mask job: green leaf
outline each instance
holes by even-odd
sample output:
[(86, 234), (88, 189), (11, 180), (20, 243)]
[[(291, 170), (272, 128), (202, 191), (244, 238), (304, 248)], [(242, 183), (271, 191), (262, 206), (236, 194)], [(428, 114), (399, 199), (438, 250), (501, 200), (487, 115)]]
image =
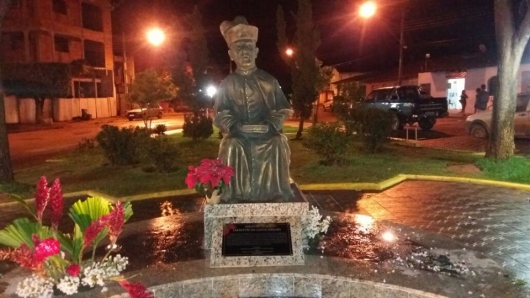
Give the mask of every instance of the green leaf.
[(76, 223), (74, 230), (74, 232), (72, 242), (72, 259), (75, 260), (80, 260), (80, 257), (82, 253), (83, 239), (83, 234), (80, 227)]
[(12, 199), (20, 204), (35, 218), (36, 218), (36, 215), (34, 211), (22, 197), (18, 195), (14, 194), (8, 194), (10, 197)]
[(133, 211), (131, 202), (129, 201), (130, 202), (125, 202), (123, 206), (125, 211), (125, 217), (124, 215), (125, 222), (127, 222), (129, 218), (133, 215)]
[(87, 227), (94, 221), (98, 220), (102, 216), (108, 214), (110, 211), (110, 203), (103, 198), (99, 197), (89, 197), (84, 201), (78, 200), (70, 209), (69, 215), (75, 223), (79, 225), (83, 233)]
[(17, 248), (24, 242), (28, 247), (33, 248), (34, 246), (32, 239), (32, 234), (37, 234), (41, 239), (50, 238), (54, 236), (52, 231), (49, 227), (43, 226), (26, 218), (19, 218), (15, 220), (3, 230), (0, 230), (0, 244), (2, 244), (10, 247)]

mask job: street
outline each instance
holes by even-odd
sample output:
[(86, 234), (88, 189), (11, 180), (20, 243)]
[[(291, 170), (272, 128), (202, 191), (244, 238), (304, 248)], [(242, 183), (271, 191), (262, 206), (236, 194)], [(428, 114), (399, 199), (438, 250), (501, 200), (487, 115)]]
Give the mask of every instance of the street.
[[(109, 118), (100, 118), (87, 121), (71, 122), (63, 122), (54, 124), (54, 128), (41, 130), (13, 133), (9, 133), (10, 152), (13, 165), (15, 171), (34, 166), (44, 163), (48, 159), (56, 157), (63, 153), (73, 151), (83, 139), (87, 139), (95, 137), (100, 130), (102, 125), (106, 124), (113, 125), (120, 127), (137, 126), (143, 127), (144, 123), (141, 119), (130, 121), (124, 117), (117, 116)], [(165, 113), (162, 119), (153, 119), (152, 124), (153, 127), (159, 124), (165, 124), (170, 129), (182, 128), (183, 122), (183, 113)]]
[[(73, 151), (83, 139), (94, 138), (104, 124), (114, 125), (119, 127), (138, 126), (142, 127), (144, 123), (141, 119), (130, 121), (124, 117), (118, 117), (100, 118), (88, 121), (72, 122), (63, 122), (54, 124), (54, 128), (14, 133), (9, 133), (9, 138), (13, 168), (17, 171), (44, 163), (48, 159), (54, 159), (64, 153)], [(440, 138), (419, 140), (422, 146), (427, 147), (445, 149), (460, 150), (483, 151), (487, 141), (473, 138), (467, 135), (464, 129), (465, 118), (459, 117), (439, 118), (433, 129), (433, 135), (444, 135)], [(162, 119), (153, 119), (152, 124), (153, 128), (159, 124), (165, 124), (169, 130), (182, 128), (184, 113), (165, 113)], [(530, 147), (527, 140), (516, 140), (516, 154), (530, 154)], [(335, 121), (336, 119), (331, 112), (325, 112), (319, 108), (318, 121), (323, 122)], [(296, 119), (286, 121), (285, 125), (297, 127), (299, 123)], [(311, 126), (311, 121), (305, 121), (304, 128)]]

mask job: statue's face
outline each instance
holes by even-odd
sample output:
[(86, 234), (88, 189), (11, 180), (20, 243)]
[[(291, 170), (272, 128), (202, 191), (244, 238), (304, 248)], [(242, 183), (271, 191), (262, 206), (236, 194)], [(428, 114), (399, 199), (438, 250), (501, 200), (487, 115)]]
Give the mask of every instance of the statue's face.
[(256, 46), (255, 42), (251, 40), (241, 40), (234, 42), (229, 46), (230, 50), (228, 52), (232, 60), (234, 60), (236, 64), (238, 69), (243, 70), (249, 70), (255, 68), (255, 60), (257, 56), (259, 50)]

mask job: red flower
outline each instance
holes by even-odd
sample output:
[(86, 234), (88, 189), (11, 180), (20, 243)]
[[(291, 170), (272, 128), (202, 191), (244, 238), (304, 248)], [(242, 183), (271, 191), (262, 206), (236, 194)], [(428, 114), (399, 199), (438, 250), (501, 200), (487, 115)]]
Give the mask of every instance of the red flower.
[(185, 181), (189, 189), (196, 187), (195, 186), (199, 181), (199, 179), (197, 175), (197, 170), (194, 166), (190, 166), (188, 167), (189, 171), (185, 180)]
[(57, 230), (59, 222), (62, 216), (63, 206), (64, 201), (60, 183), (59, 179), (55, 179), (55, 180), (50, 190), (49, 200), (50, 202), (50, 214), (53, 230)]
[(36, 205), (37, 219), (40, 224), (42, 221), (42, 216), (48, 202), (49, 198), (49, 190), (47, 186), (47, 181), (45, 176), (42, 176), (39, 180), (37, 184), (35, 198)]
[(153, 293), (148, 290), (143, 284), (139, 282), (135, 283), (130, 283), (125, 280), (120, 280), (122, 281), (117, 282), (127, 291), (131, 298), (154, 298), (154, 297)]
[(189, 172), (187, 176), (185, 181), (188, 187), (189, 188), (193, 188), (198, 183), (205, 184), (206, 188), (211, 190), (219, 186), (221, 179), (225, 184), (229, 184), (230, 181), (230, 177), (235, 176), (232, 167), (227, 166), (223, 165), (220, 159), (203, 159), (198, 167), (189, 166)]
[(80, 272), (80, 266), (77, 264), (71, 264), (66, 268), (66, 272), (71, 276), (78, 276)]
[(115, 244), (119, 235), (122, 231), (122, 228), (125, 221), (125, 210), (121, 202), (117, 202), (112, 210), (109, 214), (105, 216), (106, 224), (109, 229), (109, 236), (111, 244)]
[(59, 241), (53, 238), (48, 238), (41, 241), (38, 236), (34, 234), (32, 237), (35, 244), (35, 247), (33, 257), (34, 261), (41, 263), (45, 261), (49, 257), (58, 254), (60, 251), (60, 245)]
[(103, 216), (98, 219), (98, 220), (94, 221), (86, 228), (84, 236), (84, 241), (83, 245), (84, 247), (88, 247), (93, 244), (92, 243), (96, 237), (106, 226), (106, 220), (107, 216)]
[(19, 266), (32, 270), (38, 270), (42, 269), (42, 262), (36, 262), (34, 259), (32, 250), (25, 244), (23, 243), (20, 247), (12, 251), (12, 252), (9, 257), (12, 261), (16, 262)]

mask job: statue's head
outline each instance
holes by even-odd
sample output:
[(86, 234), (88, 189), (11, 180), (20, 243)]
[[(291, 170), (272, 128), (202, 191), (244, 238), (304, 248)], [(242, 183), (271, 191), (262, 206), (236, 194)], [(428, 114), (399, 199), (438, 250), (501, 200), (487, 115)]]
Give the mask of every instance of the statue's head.
[(242, 16), (238, 16), (232, 21), (224, 21), (220, 27), (221, 32), (229, 48), (228, 52), (231, 59), (235, 61), (238, 69), (243, 70), (249, 70), (255, 68), (255, 60), (259, 50), (256, 46), (258, 35), (258, 28), (248, 24), (247, 20)]

